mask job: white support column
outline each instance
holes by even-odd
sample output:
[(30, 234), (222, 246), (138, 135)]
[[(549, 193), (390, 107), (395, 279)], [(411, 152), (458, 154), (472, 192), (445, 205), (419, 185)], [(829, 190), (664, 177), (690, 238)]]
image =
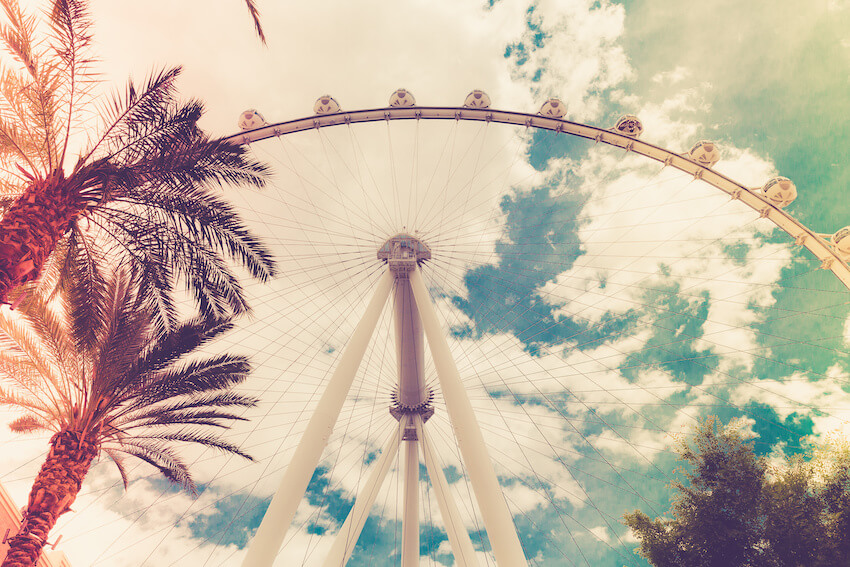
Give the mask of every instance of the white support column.
[(379, 491), (390, 469), (399, 447), (405, 426), (405, 419), (402, 419), (390, 437), (381, 454), (374, 466), (366, 483), (360, 491), (353, 506), (337, 536), (331, 549), (324, 562), (324, 567), (344, 567), (351, 555)]
[(409, 276), (414, 296), (419, 310), (450, 418), (465, 466), (468, 472), (494, 555), (499, 567), (519, 567), (527, 564), (516, 530), (487, 451), (482, 434), (443, 333), (428, 291), (418, 269), (413, 269)]
[(420, 546), (419, 537), (419, 467), (418, 444), (415, 434), (416, 430), (414, 425), (408, 417), (405, 433), (405, 471), (402, 524), (402, 556), (401, 567), (418, 567)]
[(420, 416), (416, 414), (415, 423), (418, 437), (431, 484), (434, 489), (442, 518), (457, 567), (476, 567), (475, 553), (469, 534), (461, 519), (455, 502), (449, 490), (448, 484), (429, 437), (426, 436), (424, 424)]
[(242, 567), (271, 567), (322, 454), (330, 436), (393, 284), (393, 276), (387, 271), (381, 278), (363, 316), (354, 331), (323, 394), (267, 511), (250, 545)]

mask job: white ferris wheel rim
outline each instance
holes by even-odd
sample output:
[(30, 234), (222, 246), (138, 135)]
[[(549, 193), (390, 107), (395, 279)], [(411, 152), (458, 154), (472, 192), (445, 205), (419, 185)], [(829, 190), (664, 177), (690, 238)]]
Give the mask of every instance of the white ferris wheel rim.
[(796, 245), (806, 247), (821, 263), (821, 269), (830, 270), (850, 291), (850, 265), (824, 238), (783, 209), (776, 206), (754, 189), (746, 186), (713, 169), (688, 158), (686, 154), (682, 154), (616, 131), (560, 118), (507, 110), (448, 106), (403, 106), (344, 111), (315, 115), (267, 125), (228, 136), (223, 140), (240, 144), (247, 144), (290, 134), (334, 126), (385, 121), (416, 120), (448, 120), (495, 123), (545, 130), (590, 140), (638, 154), (679, 170), (723, 192), (733, 200), (738, 200), (791, 237)]

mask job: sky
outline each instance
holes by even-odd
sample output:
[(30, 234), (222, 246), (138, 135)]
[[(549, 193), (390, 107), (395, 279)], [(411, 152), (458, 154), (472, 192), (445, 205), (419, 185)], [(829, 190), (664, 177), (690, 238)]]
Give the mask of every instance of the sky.
[[(203, 493), (193, 500), (140, 466), (127, 493), (107, 461), (94, 466), (76, 506), (55, 528), (73, 565), (237, 565), (381, 271), (374, 250), (394, 233), (417, 231), (435, 255), (423, 273), (488, 445), (530, 565), (648, 565), (634, 553), (636, 541), (619, 520), (636, 507), (655, 517), (669, 510), (670, 482), (677, 478), (674, 445), (708, 414), (746, 430), (758, 452), (776, 459), (799, 452), (831, 435), (850, 436), (850, 296), (837, 280), (780, 230), (706, 184), (633, 154), (561, 135), (496, 125), (424, 121), (330, 128), (256, 143), (253, 151), (275, 169), (274, 181), (264, 191), (227, 190), (246, 219), (274, 249), (282, 275), (268, 285), (248, 284), (255, 313), (217, 347), (250, 354), (256, 368), (245, 388), (262, 400), (231, 436), (257, 459), (253, 463), (187, 450)], [(828, 234), (850, 223), (848, 156), (850, 126), (850, 2), (843, 0), (765, 3), (579, 0), (416, 0), (307, 3), (258, 1), (269, 46), (260, 45), (241, 0), (124, 2), (97, 0), (90, 4), (104, 92), (166, 66), (182, 65), (181, 93), (205, 101), (204, 127), (216, 136), (234, 134), (241, 111), (255, 107), (270, 124), (311, 115), (316, 98), (330, 93), (344, 110), (383, 107), (397, 88), (407, 88), (420, 106), (459, 106), (472, 89), (486, 90), (494, 108), (535, 113), (550, 96), (562, 100), (567, 119), (610, 128), (622, 114), (636, 114), (645, 126), (641, 139), (682, 153), (704, 138), (722, 147), (717, 170), (754, 189), (778, 174), (794, 180), (800, 196), (787, 210), (816, 232)], [(384, 314), (276, 565), (319, 565), (394, 423), (387, 411), (396, 373), (389, 308)], [(434, 369), (427, 355), (425, 375), (435, 392), (435, 416), (430, 423), (442, 465), (482, 565), (495, 565), (455, 443)], [(400, 486), (397, 462), (379, 496), (350, 565), (398, 563)], [(46, 439), (20, 439), (1, 431), (0, 481), (22, 503), (44, 452)], [(423, 467), (421, 565), (453, 565), (448, 541)]]

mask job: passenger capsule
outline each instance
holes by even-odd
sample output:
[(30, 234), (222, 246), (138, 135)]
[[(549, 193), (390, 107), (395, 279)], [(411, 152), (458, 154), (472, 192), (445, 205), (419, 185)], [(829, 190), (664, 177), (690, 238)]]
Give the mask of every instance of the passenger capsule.
[(711, 141), (703, 140), (695, 144), (688, 153), (688, 157), (694, 161), (705, 167), (711, 168), (720, 160), (720, 154), (717, 144)]
[(340, 112), (341, 108), (335, 99), (329, 95), (322, 95), (316, 102), (314, 106), (314, 113), (318, 115), (334, 114)]
[(489, 97), (483, 90), (473, 90), (466, 98), (463, 105), (466, 108), (488, 108), (492, 102)]
[(830, 240), (840, 254), (846, 259), (850, 258), (850, 226), (843, 227), (845, 228), (840, 229), (831, 236)]
[(780, 208), (784, 208), (795, 200), (797, 196), (797, 190), (795, 184), (787, 178), (783, 177), (775, 177), (767, 182), (762, 189), (764, 196), (774, 205)]
[(538, 114), (539, 114), (545, 117), (556, 118), (562, 118), (565, 114), (566, 110), (562, 102), (556, 98), (549, 98), (542, 106)]
[(267, 125), (267, 124), (261, 114), (254, 109), (248, 109), (241, 114), (238, 121), (238, 127), (244, 131), (260, 128)]
[(394, 92), (389, 99), (389, 107), (410, 107), (415, 106), (415, 98), (410, 92), (402, 88)]
[(643, 125), (639, 118), (630, 114), (628, 114), (623, 116), (619, 119), (614, 127), (614, 131), (627, 136), (638, 138), (641, 134), (643, 130)]

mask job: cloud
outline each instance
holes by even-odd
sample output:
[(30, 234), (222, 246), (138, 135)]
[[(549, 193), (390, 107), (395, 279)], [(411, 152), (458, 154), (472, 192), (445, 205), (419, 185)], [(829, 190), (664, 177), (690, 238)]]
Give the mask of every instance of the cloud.
[(583, 0), (543, 0), (529, 4), (525, 18), (526, 28), (519, 38), (508, 44), (505, 55), (514, 65), (514, 77), (531, 85), (534, 92), (544, 96), (559, 98), (565, 103), (568, 117), (579, 121), (597, 119), (603, 114), (603, 105), (607, 91), (618, 85), (631, 74), (631, 68), (619, 42), (623, 32), (624, 8), (608, 1), (594, 2)]

